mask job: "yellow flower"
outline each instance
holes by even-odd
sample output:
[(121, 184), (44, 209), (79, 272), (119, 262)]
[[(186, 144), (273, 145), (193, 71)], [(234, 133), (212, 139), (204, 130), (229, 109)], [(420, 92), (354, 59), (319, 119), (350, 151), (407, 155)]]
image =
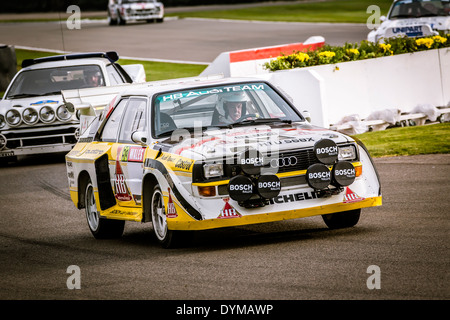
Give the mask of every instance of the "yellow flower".
[(444, 43), (448, 40), (447, 39), (438, 35), (434, 36), (431, 38), (436, 42)]
[(299, 52), (299, 53), (293, 55), (295, 59), (299, 60), (301, 62), (307, 61), (309, 60), (309, 56), (308, 54)]
[(336, 55), (335, 52), (328, 51), (324, 51), (322, 52), (321, 52), (317, 55), (322, 56), (323, 56), (327, 58), (331, 58), (335, 56)]
[(347, 49), (346, 52), (347, 50), (347, 54), (351, 55), (351, 54), (355, 55), (359, 55), (360, 54), (358, 50), (359, 49)]
[(425, 46), (430, 49), (434, 42), (434, 40), (430, 38), (423, 38), (419, 39), (416, 39), (415, 42), (418, 46)]
[(391, 45), (389, 44), (380, 43), (379, 46), (383, 51), (383, 52), (390, 51)]

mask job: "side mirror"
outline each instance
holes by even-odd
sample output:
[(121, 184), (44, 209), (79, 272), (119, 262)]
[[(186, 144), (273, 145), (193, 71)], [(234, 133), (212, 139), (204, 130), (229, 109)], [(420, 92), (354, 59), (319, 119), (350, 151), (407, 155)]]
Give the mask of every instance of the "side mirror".
[(311, 122), (311, 117), (310, 113), (306, 110), (305, 109), (302, 113), (303, 117), (309, 122)]
[(383, 22), (387, 20), (387, 17), (383, 15), (381, 16), (380, 17), (380, 21)]
[(132, 141), (138, 144), (142, 145), (146, 145), (148, 140), (146, 132), (142, 131), (136, 131), (132, 133), (131, 137)]

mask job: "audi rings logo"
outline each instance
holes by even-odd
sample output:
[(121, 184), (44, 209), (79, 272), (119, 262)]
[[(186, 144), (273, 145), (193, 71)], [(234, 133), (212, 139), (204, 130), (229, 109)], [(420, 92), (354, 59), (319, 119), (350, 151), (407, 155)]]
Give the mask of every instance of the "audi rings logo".
[(295, 166), (297, 163), (297, 158), (294, 156), (288, 156), (290, 157), (285, 157), (277, 159), (272, 159), (270, 162), (270, 166), (273, 168), (279, 168), (284, 167)]

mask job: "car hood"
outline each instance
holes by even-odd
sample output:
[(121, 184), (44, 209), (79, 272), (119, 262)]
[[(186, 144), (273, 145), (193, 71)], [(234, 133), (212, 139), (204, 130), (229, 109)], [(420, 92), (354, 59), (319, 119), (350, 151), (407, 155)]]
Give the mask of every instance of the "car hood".
[(398, 28), (409, 26), (430, 25), (432, 29), (437, 30), (450, 30), (450, 17), (440, 16), (434, 17), (428, 17), (416, 18), (404, 19), (388, 20), (382, 23), (379, 29), (379, 31), (385, 30), (389, 28), (400, 27)]
[(10, 100), (4, 99), (0, 101), (0, 112), (4, 112), (8, 109), (14, 106), (16, 107), (20, 106), (21, 107), (31, 107), (38, 108), (47, 105), (51, 105), (58, 106), (63, 103), (62, 95), (52, 95), (50, 96), (44, 96), (30, 97)]
[(340, 133), (307, 124), (292, 123), (294, 124), (272, 125), (263, 125), (239, 127), (230, 129), (224, 129), (208, 130), (201, 133), (193, 134), (184, 134), (175, 132), (171, 137), (159, 142), (155, 147), (161, 146), (163, 150), (185, 157), (196, 160), (208, 160), (228, 158), (240, 153), (247, 149), (251, 148), (255, 149), (264, 154), (289, 150), (296, 150), (304, 148), (312, 148), (316, 142), (322, 139), (332, 139), (336, 144), (354, 141), (349, 137)]

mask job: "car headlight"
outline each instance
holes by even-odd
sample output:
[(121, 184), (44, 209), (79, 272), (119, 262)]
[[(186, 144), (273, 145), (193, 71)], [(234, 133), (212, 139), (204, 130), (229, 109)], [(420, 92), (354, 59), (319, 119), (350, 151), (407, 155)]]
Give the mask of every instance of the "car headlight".
[(55, 111), (49, 106), (45, 106), (41, 108), (39, 112), (40, 120), (41, 118), (42, 122), (49, 123), (54, 121), (55, 119)]
[(4, 128), (6, 125), (5, 117), (4, 116), (0, 114), (0, 129)]
[(222, 176), (224, 173), (223, 168), (223, 164), (217, 164), (213, 163), (215, 164), (206, 164), (203, 166), (204, 174), (205, 178), (209, 178)]
[(72, 115), (69, 111), (65, 105), (60, 105), (57, 109), (56, 113), (56, 117), (61, 121), (65, 121), (63, 122), (70, 120), (70, 119)]
[(357, 158), (356, 151), (354, 145), (347, 145), (343, 146), (339, 146), (338, 149), (338, 160), (354, 160)]
[(11, 109), (7, 111), (5, 115), (6, 121), (10, 126), (18, 126), (21, 122), (22, 121), (21, 117), (20, 112), (14, 109)]
[(39, 120), (39, 116), (37, 111), (33, 108), (26, 108), (22, 113), (23, 120), (25, 124), (32, 125), (38, 122)]

